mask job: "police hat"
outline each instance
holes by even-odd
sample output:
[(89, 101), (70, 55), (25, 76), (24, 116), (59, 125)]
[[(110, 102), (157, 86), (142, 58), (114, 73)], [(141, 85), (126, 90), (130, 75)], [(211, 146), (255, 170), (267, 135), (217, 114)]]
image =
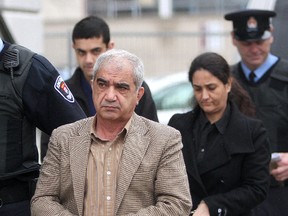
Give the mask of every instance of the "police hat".
[(233, 27), (234, 35), (235, 39), (242, 41), (264, 40), (269, 38), (271, 36), (270, 25), (270, 17), (274, 17), (277, 14), (273, 11), (265, 10), (251, 9), (250, 9), (248, 10), (239, 11), (227, 14), (223, 17), (227, 20), (231, 20), (233, 23)]

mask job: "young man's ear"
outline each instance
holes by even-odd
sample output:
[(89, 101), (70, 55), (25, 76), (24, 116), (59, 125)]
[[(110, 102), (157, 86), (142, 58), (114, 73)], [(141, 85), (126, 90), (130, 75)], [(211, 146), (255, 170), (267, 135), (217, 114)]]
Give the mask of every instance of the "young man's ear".
[(114, 41), (110, 41), (108, 45), (108, 50), (111, 49), (112, 49), (116, 46), (115, 45)]

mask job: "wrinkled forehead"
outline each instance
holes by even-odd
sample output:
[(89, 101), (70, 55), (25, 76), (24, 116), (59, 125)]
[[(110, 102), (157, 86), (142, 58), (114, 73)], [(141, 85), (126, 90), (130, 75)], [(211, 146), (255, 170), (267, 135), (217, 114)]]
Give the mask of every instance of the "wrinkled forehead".
[(117, 64), (111, 64), (103, 65), (96, 74), (95, 79), (96, 77), (96, 80), (100, 78), (105, 80), (111, 83), (128, 83), (131, 85), (135, 85), (135, 77), (133, 71), (133, 69), (130, 64), (119, 64), (115, 63)]

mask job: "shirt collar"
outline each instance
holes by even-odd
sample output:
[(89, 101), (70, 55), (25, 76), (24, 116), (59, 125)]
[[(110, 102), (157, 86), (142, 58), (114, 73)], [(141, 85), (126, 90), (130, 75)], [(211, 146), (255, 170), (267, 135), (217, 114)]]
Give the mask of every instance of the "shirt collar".
[(223, 115), (221, 119), (216, 122), (215, 124), (218, 130), (221, 134), (224, 134), (226, 128), (228, 124), (230, 117), (231, 110), (230, 103), (227, 103), (227, 106)]
[[(230, 109), (231, 111), (230, 105), (231, 104), (227, 103), (227, 106), (222, 117), (218, 121), (213, 124), (221, 134), (224, 134), (226, 128), (228, 124), (230, 116)], [(201, 111), (200, 118), (200, 124), (201, 130), (203, 130), (206, 124), (210, 124), (210, 123), (205, 115), (205, 114), (202, 109)]]
[[(276, 56), (269, 53), (266, 59), (263, 64), (259, 66), (255, 71), (254, 69), (254, 74), (256, 75), (255, 79), (256, 83), (269, 69), (272, 66), (277, 62), (279, 58)], [(249, 80), (249, 75), (251, 71), (241, 60), (241, 66), (247, 80)]]
[(0, 53), (1, 53), (4, 47), (4, 44), (2, 39), (0, 37)]
[[(125, 139), (127, 134), (130, 129), (131, 124), (133, 119), (134, 119), (134, 115), (132, 115), (124, 127), (118, 134), (118, 136), (124, 133), (125, 135), (124, 134), (124, 139)], [(92, 137), (92, 139), (100, 139), (96, 132), (96, 128), (95, 128), (97, 120), (97, 112), (96, 115), (92, 118), (94, 118), (93, 121), (90, 131), (90, 133)]]

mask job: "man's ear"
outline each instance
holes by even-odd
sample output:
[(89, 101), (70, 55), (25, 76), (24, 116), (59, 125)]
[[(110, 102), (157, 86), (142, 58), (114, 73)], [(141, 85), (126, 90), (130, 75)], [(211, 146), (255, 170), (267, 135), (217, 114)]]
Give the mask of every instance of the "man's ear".
[(236, 36), (233, 34), (236, 34), (232, 31), (230, 32), (232, 43), (234, 46), (235, 44), (235, 40), (236, 40), (234, 36)]
[(274, 27), (271, 23), (270, 26), (269, 30), (272, 34), (274, 31)]
[(140, 87), (137, 94), (137, 95), (138, 102), (137, 105), (144, 94), (145, 90), (144, 87)]
[(108, 50), (111, 49), (112, 49), (116, 46), (115, 45), (114, 41), (110, 41), (108, 44)]
[(94, 79), (93, 77), (90, 81), (90, 85), (93, 92), (93, 90)]

